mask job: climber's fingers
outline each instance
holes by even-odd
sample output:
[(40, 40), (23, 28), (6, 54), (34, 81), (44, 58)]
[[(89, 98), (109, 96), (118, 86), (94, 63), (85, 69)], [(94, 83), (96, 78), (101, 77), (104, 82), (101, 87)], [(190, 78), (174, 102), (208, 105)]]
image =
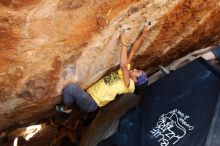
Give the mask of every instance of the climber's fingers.
[(129, 36), (127, 32), (126, 31), (122, 31), (121, 34), (120, 38), (121, 40), (122, 45), (126, 45), (129, 44)]

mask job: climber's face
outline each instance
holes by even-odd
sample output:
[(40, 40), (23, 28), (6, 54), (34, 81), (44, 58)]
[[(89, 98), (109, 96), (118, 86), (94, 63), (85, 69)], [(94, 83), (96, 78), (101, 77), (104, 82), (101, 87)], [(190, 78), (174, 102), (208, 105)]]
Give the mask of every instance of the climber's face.
[(133, 70), (129, 70), (129, 74), (131, 78), (134, 82), (137, 82), (138, 77), (141, 76), (142, 72), (142, 70), (132, 69)]

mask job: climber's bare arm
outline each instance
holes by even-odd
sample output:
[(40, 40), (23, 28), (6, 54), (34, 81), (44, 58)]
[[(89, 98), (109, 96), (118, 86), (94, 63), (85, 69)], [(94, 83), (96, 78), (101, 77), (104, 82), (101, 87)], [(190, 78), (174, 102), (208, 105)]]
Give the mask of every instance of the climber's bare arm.
[(130, 83), (130, 77), (129, 72), (127, 68), (127, 65), (130, 64), (132, 58), (139, 48), (143, 40), (148, 32), (149, 29), (148, 26), (145, 26), (139, 37), (137, 39), (132, 47), (128, 58), (128, 41), (129, 43), (128, 34), (127, 36), (126, 32), (122, 32), (121, 37), (121, 52), (120, 63), (120, 67), (122, 71), (123, 75), (123, 80), (126, 87), (129, 87)]
[(130, 64), (131, 61), (134, 55), (138, 50), (142, 42), (149, 30), (149, 27), (147, 26), (145, 26), (139, 37), (137, 39), (132, 47), (130, 52), (129, 55), (127, 63)]
[(128, 62), (127, 50), (128, 48), (127, 49), (128, 39), (128, 34), (127, 36), (126, 32), (122, 32), (121, 36), (120, 40), (121, 38), (121, 47), (120, 66), (121, 69), (123, 74), (123, 80), (126, 87), (129, 87), (130, 85), (130, 77), (127, 66)]

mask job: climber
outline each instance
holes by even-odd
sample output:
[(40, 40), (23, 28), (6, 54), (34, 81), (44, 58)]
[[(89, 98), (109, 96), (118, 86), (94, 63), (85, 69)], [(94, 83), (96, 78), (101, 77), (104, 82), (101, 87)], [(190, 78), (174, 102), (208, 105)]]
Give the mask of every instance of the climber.
[(113, 72), (101, 79), (85, 91), (73, 83), (69, 84), (64, 88), (63, 93), (63, 105), (59, 106), (59, 105), (56, 106), (56, 110), (63, 113), (71, 113), (74, 106), (76, 106), (82, 110), (86, 112), (92, 112), (96, 111), (100, 107), (104, 106), (115, 99), (116, 95), (128, 93), (133, 93), (135, 89), (139, 89), (147, 86), (148, 80), (147, 75), (141, 70), (134, 69), (130, 69), (130, 63), (132, 58), (137, 51), (146, 35), (149, 29), (149, 26), (145, 26), (143, 30), (131, 48), (129, 55), (128, 52), (129, 42), (128, 35), (124, 29), (120, 36), (121, 49), (120, 58), (120, 68), (117, 72)]
[(218, 46), (218, 47), (201, 55), (201, 57), (209, 61), (213, 60), (217, 60), (220, 61), (220, 46)]

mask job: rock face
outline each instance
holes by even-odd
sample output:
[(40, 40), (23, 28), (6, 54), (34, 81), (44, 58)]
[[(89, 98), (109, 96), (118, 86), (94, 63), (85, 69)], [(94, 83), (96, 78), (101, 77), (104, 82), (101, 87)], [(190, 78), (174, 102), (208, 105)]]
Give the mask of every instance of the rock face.
[(131, 43), (134, 42), (139, 33), (145, 24), (151, 24), (149, 34), (144, 41), (140, 49), (132, 62), (133, 66), (144, 70), (153, 71), (158, 64), (167, 64), (175, 59), (180, 57), (191, 51), (210, 45), (217, 44), (220, 40), (220, 0), (156, 0), (152, 1), (148, 0), (72, 0), (0, 0), (0, 104), (0, 131), (4, 130), (10, 127), (31, 122), (46, 117), (51, 114), (54, 107), (61, 99), (60, 94), (64, 86), (71, 82), (78, 83), (83, 89), (87, 88), (100, 78), (111, 69), (119, 65), (119, 57), (120, 49), (118, 41), (120, 33), (121, 26), (126, 24), (132, 27), (130, 31)]

